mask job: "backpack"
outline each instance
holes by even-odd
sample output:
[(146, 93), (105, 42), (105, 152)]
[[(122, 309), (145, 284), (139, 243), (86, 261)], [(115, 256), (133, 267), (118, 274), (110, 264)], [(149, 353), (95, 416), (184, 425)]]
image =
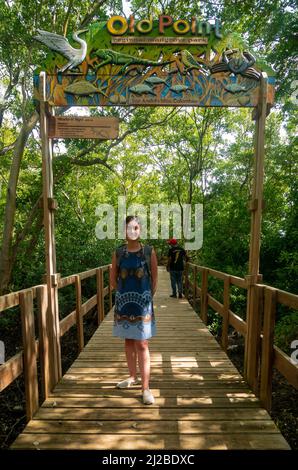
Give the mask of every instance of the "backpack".
[[(146, 263), (148, 268), (149, 276), (150, 278), (151, 276), (151, 257), (152, 249), (153, 247), (149, 245), (144, 245), (141, 243), (143, 258), (145, 258)], [(117, 272), (119, 272), (120, 261), (122, 256), (124, 255), (126, 244), (122, 245), (116, 249), (116, 258)]]

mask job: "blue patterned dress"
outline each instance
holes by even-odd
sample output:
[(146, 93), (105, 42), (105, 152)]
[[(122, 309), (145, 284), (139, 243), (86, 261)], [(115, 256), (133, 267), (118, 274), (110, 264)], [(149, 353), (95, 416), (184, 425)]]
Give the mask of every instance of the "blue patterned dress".
[(122, 338), (138, 340), (144, 340), (148, 339), (156, 334), (156, 326), (155, 322), (151, 286), (151, 281), (147, 265), (141, 248), (138, 252), (128, 252), (126, 248), (124, 254), (120, 259), (119, 272), (115, 297), (114, 315), (113, 336), (117, 336)]

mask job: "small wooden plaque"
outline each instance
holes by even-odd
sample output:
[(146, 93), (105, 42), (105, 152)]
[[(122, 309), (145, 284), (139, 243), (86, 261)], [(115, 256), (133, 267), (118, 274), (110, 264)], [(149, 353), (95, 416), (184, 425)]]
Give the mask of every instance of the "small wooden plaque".
[(94, 139), (109, 140), (118, 138), (119, 132), (119, 119), (112, 117), (92, 117), (70, 116), (59, 117), (51, 116), (49, 120), (49, 138), (59, 138), (63, 139), (67, 138)]

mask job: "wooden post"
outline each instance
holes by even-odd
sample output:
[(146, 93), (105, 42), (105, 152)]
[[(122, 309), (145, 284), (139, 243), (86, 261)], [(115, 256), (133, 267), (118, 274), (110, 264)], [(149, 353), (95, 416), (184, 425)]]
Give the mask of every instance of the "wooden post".
[(51, 391), (49, 355), (49, 341), (47, 323), (48, 294), (46, 285), (42, 285), (37, 287), (37, 299), (38, 313), (39, 335), (39, 360), (41, 372), (41, 395), (42, 401), (47, 399)]
[(196, 293), (197, 277), (197, 266), (195, 265), (193, 269), (193, 287), (192, 291), (193, 293), (193, 308), (195, 311), (196, 303)]
[(201, 287), (201, 310), (200, 314), (202, 321), (206, 324), (207, 324), (208, 318), (208, 269), (204, 268), (203, 268), (202, 272)]
[(184, 274), (185, 284), (185, 291), (184, 293), (186, 298), (188, 299), (189, 291), (189, 265), (190, 264), (186, 263)]
[(229, 318), (230, 296), (230, 276), (226, 275), (224, 279), (224, 284), (223, 305), (224, 308), (223, 311), (222, 334), (222, 339), (221, 337), (222, 346), (225, 352), (227, 352), (228, 342), (228, 338)]
[(20, 308), (21, 312), (23, 345), (24, 351), (23, 350), (24, 372), (25, 385), (26, 405), (26, 416), (28, 421), (32, 419), (39, 407), (38, 385), (37, 370), (37, 358), (35, 342), (34, 312), (33, 307), (33, 296), (31, 288), (19, 293)]
[(56, 274), (56, 253), (54, 231), (54, 211), (49, 202), (53, 199), (53, 181), (52, 158), (52, 141), (48, 137), (49, 120), (46, 91), (46, 76), (45, 72), (41, 72), (39, 76), (40, 108), (40, 130), (42, 145), (42, 166), (43, 188), (43, 206), (45, 241), (46, 274), (48, 293), (48, 319), (47, 319), (49, 339), (50, 369), (51, 389), (53, 389), (62, 376), (60, 338), (60, 331), (58, 301), (58, 286), (55, 280)]
[(104, 318), (104, 302), (103, 291), (104, 287), (103, 278), (103, 273), (102, 268), (98, 268), (96, 271), (97, 283), (97, 303), (98, 321), (98, 325), (100, 325)]
[(255, 355), (257, 353), (256, 344), (258, 340), (256, 337), (256, 331), (255, 326), (260, 324), (258, 305), (258, 290), (253, 287), (259, 281), (259, 259), (261, 231), (261, 224), (263, 204), (263, 188), (264, 166), (264, 149), (265, 125), (267, 110), (267, 74), (262, 72), (260, 88), (260, 98), (258, 107), (256, 110), (255, 151), (254, 158), (254, 177), (252, 195), (252, 204), (250, 205), (251, 215), (251, 225), (250, 242), (249, 265), (247, 292), (247, 313), (246, 317), (247, 325), (247, 332), (245, 346), (244, 369), (244, 375), (248, 383), (255, 389), (258, 372), (255, 368), (258, 368), (258, 361)]
[(273, 349), (274, 333), (276, 310), (276, 289), (265, 286), (264, 289), (264, 311), (263, 334), (262, 345), (261, 368), (260, 400), (264, 407), (270, 412), (272, 403), (272, 380), (273, 358)]
[(250, 287), (251, 295), (251, 302), (253, 301), (250, 306), (251, 307), (250, 322), (248, 323), (248, 327), (250, 331), (248, 348), (247, 365), (247, 376), (246, 376), (248, 384), (250, 385), (254, 393), (258, 395), (258, 382), (259, 374), (260, 352), (260, 337), (261, 331), (262, 313), (263, 291), (263, 286), (253, 285)]
[(79, 353), (83, 350), (84, 346), (84, 339), (83, 322), (83, 318), (81, 308), (82, 304), (81, 287), (81, 280), (79, 275), (75, 275), (75, 279), (76, 301), (76, 323), (77, 329), (78, 349)]
[(112, 265), (109, 265), (108, 277), (109, 283), (109, 311), (111, 310), (113, 305), (112, 302), (112, 296), (111, 279), (111, 271)]

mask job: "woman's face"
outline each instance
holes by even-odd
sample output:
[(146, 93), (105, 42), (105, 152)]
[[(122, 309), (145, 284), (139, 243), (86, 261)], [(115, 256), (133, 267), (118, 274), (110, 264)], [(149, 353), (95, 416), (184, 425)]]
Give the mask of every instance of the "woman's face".
[(126, 229), (126, 233), (127, 239), (133, 240), (137, 240), (140, 236), (140, 225), (134, 220), (132, 220), (127, 224)]

